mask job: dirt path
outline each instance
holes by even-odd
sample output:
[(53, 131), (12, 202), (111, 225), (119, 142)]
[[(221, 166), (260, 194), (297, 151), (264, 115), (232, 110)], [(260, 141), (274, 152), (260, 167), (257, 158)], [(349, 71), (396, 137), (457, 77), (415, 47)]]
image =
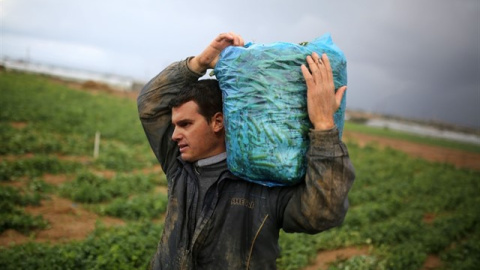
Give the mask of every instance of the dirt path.
[[(354, 257), (354, 256), (369, 255), (370, 252), (369, 247), (347, 247), (342, 249), (322, 251), (318, 253), (314, 263), (302, 269), (305, 270), (327, 270), (330, 264), (331, 264), (338, 260), (345, 260)], [(437, 269), (442, 267), (442, 263), (439, 257), (435, 255), (429, 255), (420, 270), (430, 270)]]
[(361, 147), (369, 143), (374, 143), (381, 147), (388, 147), (405, 152), (406, 153), (411, 156), (420, 158), (435, 162), (452, 164), (459, 168), (466, 168), (480, 170), (480, 154), (442, 147), (426, 145), (402, 140), (383, 137), (379, 136), (369, 135), (361, 133), (355, 133), (346, 131), (344, 134), (344, 139), (346, 142), (351, 141), (358, 143)]
[(84, 209), (78, 204), (66, 199), (53, 195), (47, 200), (43, 200), (41, 206), (30, 206), (25, 208), (26, 212), (33, 215), (42, 215), (49, 223), (49, 227), (44, 230), (36, 230), (32, 235), (25, 235), (11, 229), (4, 232), (0, 235), (0, 246), (7, 246), (11, 244), (21, 244), (29, 241), (42, 242), (60, 243), (84, 239), (88, 234), (94, 230), (97, 221), (102, 221), (106, 226), (117, 225), (122, 225), (126, 222), (120, 219), (109, 217), (100, 217), (94, 213)]
[[(31, 241), (38, 242), (63, 243), (75, 240), (81, 240), (88, 236), (95, 228), (97, 221), (101, 222), (107, 226), (115, 226), (126, 224), (122, 219), (106, 216), (100, 216), (82, 207), (82, 205), (56, 195), (49, 195), (49, 198), (42, 200), (40, 206), (29, 206), (24, 208), (26, 212), (34, 216), (39, 215), (49, 222), (49, 227), (43, 230), (36, 230), (28, 235), (26, 235), (11, 229), (7, 230), (0, 234), (0, 246), (8, 246), (14, 244), (21, 244)], [(65, 175), (45, 174), (42, 178), (47, 183), (55, 186), (59, 186), (64, 183), (71, 180), (71, 176)], [(28, 177), (17, 181), (7, 182), (2, 182), (1, 185), (6, 186), (12, 186), (18, 188), (23, 188), (28, 181)], [(9, 155), (0, 157), (0, 160), (6, 160), (10, 161), (18, 159), (26, 159), (34, 157), (34, 153), (24, 155)], [(113, 171), (106, 170), (93, 172), (108, 179), (112, 178), (117, 173)], [(153, 167), (141, 170), (144, 174), (153, 173), (161, 173), (161, 167), (158, 165)], [(88, 160), (88, 157), (57, 156), (61, 159), (80, 161)], [(155, 191), (166, 194), (166, 187), (158, 186)]]
[[(84, 238), (95, 229), (96, 222), (99, 221), (108, 226), (121, 225), (125, 224), (124, 220), (107, 216), (103, 217), (85, 209), (79, 204), (67, 199), (54, 195), (49, 195), (49, 198), (42, 200), (40, 206), (28, 206), (24, 208), (26, 212), (35, 216), (40, 214), (49, 224), (48, 228), (41, 230), (36, 230), (29, 235), (25, 235), (11, 229), (7, 230), (0, 234), (0, 246), (8, 246), (14, 244), (22, 244), (30, 241), (39, 242), (62, 243), (68, 242), (74, 240), (80, 240)], [(57, 186), (69, 180), (69, 176), (65, 175), (44, 174), (43, 178), (46, 183)], [(28, 179), (24, 179), (19, 181), (2, 183), (2, 185), (7, 185), (19, 187), (23, 187)], [(10, 155), (8, 159), (14, 159)], [(19, 158), (24, 158), (29, 156), (22, 156)]]
[(368, 255), (368, 247), (347, 247), (342, 249), (323, 251), (318, 253), (314, 264), (310, 265), (302, 270), (321, 270), (328, 269), (328, 265), (340, 259), (347, 259), (355, 256), (364, 255)]

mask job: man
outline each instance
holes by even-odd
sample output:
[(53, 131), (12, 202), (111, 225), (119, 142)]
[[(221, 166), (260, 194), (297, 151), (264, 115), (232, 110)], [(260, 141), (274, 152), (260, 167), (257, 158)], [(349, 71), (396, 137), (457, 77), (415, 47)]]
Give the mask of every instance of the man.
[(138, 98), (138, 107), (141, 121), (151, 146), (167, 177), (169, 199), (163, 234), (151, 265), (153, 269), (276, 269), (276, 259), (279, 255), (278, 237), (280, 229), (290, 232), (317, 233), (341, 224), (348, 208), (347, 194), (354, 180), (353, 167), (349, 159), (346, 146), (340, 141), (333, 119), (333, 114), (339, 106), (345, 87), (341, 87), (335, 95), (333, 80), (328, 57), (314, 53), (306, 59), (308, 66), (302, 65), (301, 69), (306, 80), (308, 113), (314, 128), (310, 132), (310, 145), (307, 155), (308, 168), (304, 183), (290, 187), (266, 187), (237, 178), (228, 171), (225, 158), (225, 133), (223, 123), (221, 92), (215, 80), (197, 80), (210, 68), (214, 67), (222, 50), (228, 46), (244, 46), (243, 38), (233, 33), (224, 33), (215, 38), (201, 54), (172, 64), (149, 82), (142, 90)]

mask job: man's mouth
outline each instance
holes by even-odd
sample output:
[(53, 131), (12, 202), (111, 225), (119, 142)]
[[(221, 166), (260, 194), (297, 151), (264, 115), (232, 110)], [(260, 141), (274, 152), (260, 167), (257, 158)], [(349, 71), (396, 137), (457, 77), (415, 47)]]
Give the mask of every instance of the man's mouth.
[(178, 145), (180, 152), (184, 152), (188, 146), (187, 144), (178, 144)]

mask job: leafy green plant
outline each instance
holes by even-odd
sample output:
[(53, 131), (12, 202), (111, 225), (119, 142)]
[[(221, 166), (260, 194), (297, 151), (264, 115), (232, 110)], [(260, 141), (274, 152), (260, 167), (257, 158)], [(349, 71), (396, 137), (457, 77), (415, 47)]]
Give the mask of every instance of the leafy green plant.
[(477, 227), (472, 235), (460, 240), (454, 242), (451, 248), (446, 250), (441, 253), (441, 257), (442, 261), (446, 262), (448, 269), (459, 269), (464, 270), (477, 268), (480, 263), (480, 257), (477, 255), (480, 254), (480, 226), (477, 225)]
[(114, 200), (110, 203), (106, 205), (101, 205), (98, 211), (102, 214), (118, 217), (124, 219), (131, 220), (150, 219), (157, 218), (166, 211), (167, 203), (167, 196), (163, 194), (149, 194), (145, 195), (138, 195), (134, 197), (128, 198), (119, 198)]
[(277, 259), (277, 267), (280, 269), (292, 270), (300, 268), (307, 265), (315, 256), (317, 251), (316, 247), (317, 243), (317, 239), (310, 235), (295, 233), (288, 234), (282, 231), (281, 232), (279, 242), (282, 250), (281, 257)]
[(35, 229), (47, 228), (48, 222), (41, 216), (33, 216), (25, 212), (21, 207), (28, 205), (39, 205), (42, 198), (42, 195), (38, 193), (28, 193), (22, 194), (17, 188), (6, 186), (0, 186), (0, 232), (3, 232), (8, 229), (13, 229), (23, 233), (27, 233)]
[(66, 136), (53, 130), (48, 130), (44, 128), (38, 128), (26, 121), (26, 126), (21, 128), (14, 128), (11, 123), (0, 123), (0, 154), (14, 154), (18, 155), (30, 153), (43, 154), (43, 155), (52, 154), (71, 155), (75, 156), (84, 155), (91, 155), (93, 147), (93, 137), (80, 134), (70, 134)]
[(136, 169), (152, 166), (158, 162), (154, 157), (153, 153), (150, 155), (145, 155), (145, 153), (151, 153), (150, 149), (143, 146), (130, 146), (118, 141), (107, 141), (102, 143), (99, 158), (95, 161), (95, 165), (100, 169), (106, 169), (120, 171), (129, 171)]
[(0, 181), (11, 181), (16, 179), (22, 176), (35, 177), (39, 177), (46, 173), (56, 174), (65, 173), (69, 173), (74, 172), (82, 166), (76, 162), (59, 160), (57, 157), (51, 156), (39, 155), (31, 158), (22, 159), (18, 159), (13, 161), (6, 161), (4, 160), (0, 161)]
[(151, 258), (155, 252), (158, 241), (161, 235), (162, 226), (147, 222), (143, 223), (133, 223), (120, 227), (106, 227), (98, 223), (96, 230), (83, 241), (77, 242), (73, 242), (61, 245), (53, 245), (38, 243), (29, 243), (22, 245), (13, 246), (9, 248), (0, 248), (0, 269), (10, 270), (11, 269), (36, 269), (40, 270), (63, 269), (146, 269), (150, 262)]
[(31, 74), (11, 73), (3, 73), (0, 77), (0, 88), (2, 92), (2, 98), (0, 102), (0, 122), (28, 122), (34, 129), (54, 131), (60, 134), (81, 134), (93, 137), (96, 131), (101, 131), (102, 138), (119, 140), (131, 145), (142, 144), (146, 143), (138, 117), (136, 105), (133, 100), (115, 97), (101, 93), (94, 95), (88, 92), (75, 90), (61, 84), (53, 82), (47, 78)]
[(104, 178), (87, 171), (79, 173), (73, 181), (63, 184), (60, 188), (60, 194), (77, 202), (86, 203), (96, 203), (108, 201), (118, 197), (127, 197), (135, 193), (148, 192), (153, 190), (157, 180), (156, 179), (158, 176), (151, 174), (152, 175), (136, 174), (132, 175), (122, 174), (117, 175), (111, 179)]

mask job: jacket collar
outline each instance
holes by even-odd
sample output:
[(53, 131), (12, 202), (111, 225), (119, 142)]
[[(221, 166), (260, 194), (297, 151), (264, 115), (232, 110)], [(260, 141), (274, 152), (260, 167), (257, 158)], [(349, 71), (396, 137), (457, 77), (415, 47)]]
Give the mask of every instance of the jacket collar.
[[(178, 161), (183, 167), (192, 177), (196, 177), (193, 169), (194, 165), (193, 163), (184, 161), (181, 157), (182, 156), (178, 156), (177, 159)], [(219, 179), (220, 181), (226, 179), (238, 180), (242, 180), (241, 178), (236, 176), (228, 169), (228, 170), (221, 173)]]

